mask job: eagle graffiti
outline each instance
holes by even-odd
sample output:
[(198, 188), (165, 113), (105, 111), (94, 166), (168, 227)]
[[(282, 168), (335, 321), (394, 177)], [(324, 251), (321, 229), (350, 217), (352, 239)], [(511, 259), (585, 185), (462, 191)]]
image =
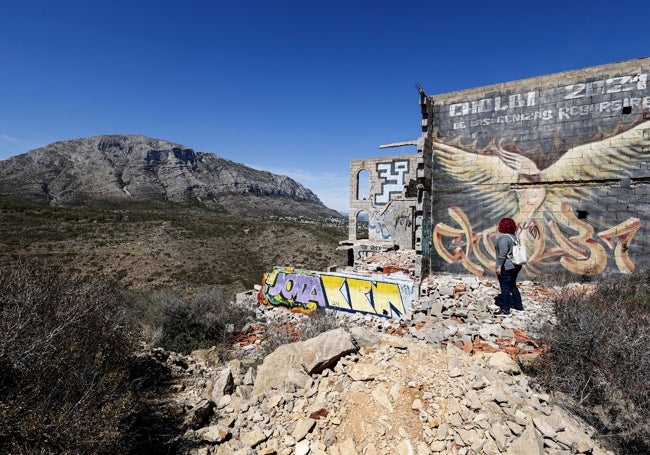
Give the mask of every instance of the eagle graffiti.
[[(528, 273), (535, 274), (560, 263), (564, 268), (574, 273), (594, 275), (602, 272), (607, 266), (606, 246), (611, 249), (618, 269), (627, 273), (635, 269), (629, 255), (630, 243), (642, 224), (638, 218), (630, 217), (619, 224), (602, 229), (594, 236), (594, 227), (575, 214), (575, 206), (593, 199), (598, 188), (627, 178), (639, 176), (648, 177), (650, 173), (648, 162), (650, 155), (650, 122), (646, 121), (609, 137), (570, 148), (548, 167), (541, 169), (513, 143), (505, 145), (495, 141), (481, 149), (470, 150), (457, 141), (448, 143), (433, 140), (434, 155), (440, 168), (454, 180), (472, 186), (485, 213), (497, 222), (502, 216), (511, 216), (521, 228), (520, 235), (529, 252), (530, 260), (526, 267)], [(485, 269), (491, 270), (494, 259), (493, 236), (497, 234), (495, 227), (474, 234), (468, 217), (459, 206), (449, 206), (447, 211), (458, 227), (439, 222), (433, 229), (432, 242), (438, 254), (448, 262), (460, 262), (472, 273), (482, 275)]]

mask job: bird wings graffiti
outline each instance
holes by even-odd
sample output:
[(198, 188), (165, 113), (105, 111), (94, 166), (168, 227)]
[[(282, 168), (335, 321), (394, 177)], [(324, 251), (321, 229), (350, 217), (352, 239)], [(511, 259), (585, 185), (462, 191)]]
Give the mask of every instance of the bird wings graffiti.
[(650, 90), (648, 82), (650, 58), (642, 61), (598, 67), (590, 70), (551, 75), (433, 97), (437, 106), (432, 142), (434, 181), (432, 246), (440, 259), (448, 263), (459, 263), (472, 273), (480, 276), (492, 269), (495, 254), (492, 242), (498, 220), (504, 216), (513, 217), (521, 229), (520, 236), (531, 255), (525, 269), (531, 275), (563, 270), (585, 275), (595, 275), (609, 271), (629, 273), (642, 261), (649, 246), (645, 196), (648, 177), (648, 151), (650, 147)]

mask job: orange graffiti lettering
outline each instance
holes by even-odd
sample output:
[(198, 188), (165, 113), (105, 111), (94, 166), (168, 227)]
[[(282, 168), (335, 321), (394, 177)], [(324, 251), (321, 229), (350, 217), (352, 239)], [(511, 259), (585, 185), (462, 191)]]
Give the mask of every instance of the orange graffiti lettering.
[[(607, 256), (604, 247), (596, 242), (593, 238), (594, 230), (589, 224), (577, 218), (568, 203), (560, 203), (560, 211), (566, 218), (573, 229), (578, 231), (578, 235), (573, 236), (567, 239), (560, 231), (555, 220), (549, 220), (549, 226), (555, 239), (568, 255), (560, 257), (560, 262), (565, 268), (574, 273), (586, 275), (595, 275), (600, 273), (606, 268)], [(583, 246), (586, 248), (579, 248)]]
[[(485, 271), (480, 265), (473, 262), (469, 259), (472, 253), (472, 248), (477, 241), (482, 237), (479, 233), (475, 238), (472, 232), (471, 224), (463, 211), (459, 208), (454, 206), (448, 209), (449, 214), (461, 227), (461, 229), (454, 228), (443, 223), (439, 223), (434, 227), (433, 234), (433, 243), (435, 248), (439, 255), (449, 263), (460, 262), (467, 270), (476, 275), (482, 275)], [(465, 244), (465, 251), (459, 246), (451, 252), (444, 247), (442, 240), (443, 236), (452, 238), (452, 245), (461, 245)], [(463, 243), (463, 237), (468, 240)]]
[[(637, 218), (631, 218), (618, 225), (597, 234), (608, 246), (610, 249), (614, 249), (614, 255), (617, 266), (621, 272), (631, 273), (636, 268), (629, 257), (629, 247), (634, 236), (641, 226), (641, 221)], [(618, 237), (619, 240), (615, 245), (612, 239)]]
[[(541, 271), (536, 265), (551, 265), (544, 260), (559, 256), (559, 264), (571, 272), (584, 275), (594, 275), (602, 273), (607, 265), (607, 254), (605, 248), (596, 240), (599, 239), (614, 251), (614, 259), (619, 270), (626, 273), (631, 273), (635, 267), (629, 256), (629, 249), (635, 235), (642, 225), (638, 218), (631, 218), (622, 223), (599, 233), (594, 237), (594, 228), (586, 222), (578, 218), (568, 203), (561, 202), (557, 213), (559, 220), (551, 219), (547, 222), (548, 232), (544, 229), (541, 220), (530, 220), (521, 228), (520, 237), (532, 252), (529, 260), (525, 267), (531, 272)], [(432, 232), (432, 243), (439, 256), (449, 263), (459, 262), (470, 272), (479, 276), (483, 275), (486, 268), (491, 270), (496, 254), (492, 240), (496, 233), (494, 227), (475, 234), (467, 216), (459, 207), (454, 206), (447, 208), (450, 216), (460, 227), (453, 227), (443, 223), (437, 223)], [(562, 231), (568, 229), (575, 231), (575, 235), (568, 236)], [(444, 238), (450, 239), (451, 249), (445, 246)], [(552, 241), (551, 247), (547, 247), (549, 237)]]

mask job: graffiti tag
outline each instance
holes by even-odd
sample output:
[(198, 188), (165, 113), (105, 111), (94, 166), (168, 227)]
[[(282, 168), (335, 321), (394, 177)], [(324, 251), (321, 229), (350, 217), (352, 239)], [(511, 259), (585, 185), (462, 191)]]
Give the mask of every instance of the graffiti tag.
[(368, 313), (386, 317), (399, 317), (409, 311), (414, 292), (414, 282), (410, 280), (402, 280), (378, 275), (370, 277), (323, 273), (276, 267), (273, 271), (264, 275), (259, 300), (264, 304), (287, 307), (293, 311), (307, 313), (314, 311), (319, 307), (327, 307), (339, 310)]
[[(603, 272), (607, 265), (607, 253), (604, 246), (596, 240), (599, 239), (614, 252), (613, 256), (620, 272), (630, 273), (636, 268), (629, 256), (629, 251), (633, 238), (642, 225), (638, 218), (631, 218), (619, 224), (594, 235), (593, 227), (576, 217), (570, 205), (566, 203), (560, 203), (559, 212), (562, 216), (562, 220), (551, 219), (546, 222), (551, 238), (547, 235), (543, 225), (537, 219), (529, 221), (521, 233), (521, 239), (532, 252), (528, 262), (525, 266), (529, 271), (539, 273), (540, 267), (552, 265), (559, 262), (562, 267), (574, 273), (584, 275), (595, 275)], [(458, 207), (449, 207), (448, 212), (451, 218), (458, 224), (457, 228), (439, 222), (433, 229), (433, 244), (437, 253), (448, 263), (460, 262), (470, 273), (480, 276), (485, 273), (485, 269), (492, 270), (496, 256), (493, 239), (497, 234), (495, 227), (474, 234), (469, 217)], [(578, 233), (570, 236), (564, 235), (560, 224), (568, 225)], [(444, 238), (451, 238), (450, 247), (445, 246)]]
[(409, 171), (409, 160), (396, 160), (389, 163), (377, 163), (377, 176), (385, 182), (381, 184), (382, 192), (375, 194), (375, 204), (387, 204), (390, 200), (390, 195), (393, 193), (401, 193), (404, 187), (405, 177)]

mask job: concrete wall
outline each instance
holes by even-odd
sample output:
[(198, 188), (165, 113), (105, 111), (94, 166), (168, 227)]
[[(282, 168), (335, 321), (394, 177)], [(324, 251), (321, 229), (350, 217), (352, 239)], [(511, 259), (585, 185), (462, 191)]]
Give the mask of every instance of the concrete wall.
[(307, 313), (315, 311), (320, 307), (346, 311), (367, 313), (387, 317), (401, 317), (410, 311), (412, 300), (417, 296), (416, 285), (410, 278), (400, 279), (379, 274), (363, 275), (328, 273), (276, 267), (273, 271), (264, 276), (262, 289), (258, 298), (263, 304), (287, 307), (293, 311)]
[[(554, 272), (568, 272), (580, 275), (597, 275), (615, 272), (629, 273), (650, 262), (650, 130), (650, 58), (634, 60), (428, 97), (434, 107), (421, 138), (432, 142), (431, 214), (423, 216), (423, 225), (430, 219), (431, 238), (430, 265), (432, 270), (467, 271), (479, 275), (493, 272), (496, 225), (502, 217), (513, 217), (517, 222), (531, 258), (523, 271), (529, 276)], [(422, 246), (423, 259), (429, 261)]]
[[(350, 167), (350, 204), (349, 241), (357, 240), (357, 221), (362, 211), (367, 215), (369, 230), (367, 238), (371, 242), (384, 242), (402, 249), (414, 249), (414, 220), (417, 197), (416, 180), (418, 154), (412, 154), (370, 159), (352, 160)], [(367, 188), (360, 188), (360, 179), (363, 175), (364, 170), (367, 177)]]
[[(422, 115), (421, 128), (423, 133), (418, 140), (392, 144), (387, 147), (397, 147), (405, 145), (415, 145), (417, 149), (416, 153), (371, 159), (352, 160), (350, 167), (350, 193), (349, 233), (347, 241), (342, 241), (339, 248), (348, 250), (348, 265), (353, 266), (361, 262), (373, 253), (397, 249), (414, 250), (418, 258), (413, 273), (416, 280), (428, 275), (430, 270), (431, 234), (431, 200), (432, 142), (430, 137), (431, 127), (430, 121), (433, 116), (433, 102), (421, 89), (419, 100)], [(368, 232), (361, 236), (358, 221), (362, 220), (363, 215), (368, 223)]]

